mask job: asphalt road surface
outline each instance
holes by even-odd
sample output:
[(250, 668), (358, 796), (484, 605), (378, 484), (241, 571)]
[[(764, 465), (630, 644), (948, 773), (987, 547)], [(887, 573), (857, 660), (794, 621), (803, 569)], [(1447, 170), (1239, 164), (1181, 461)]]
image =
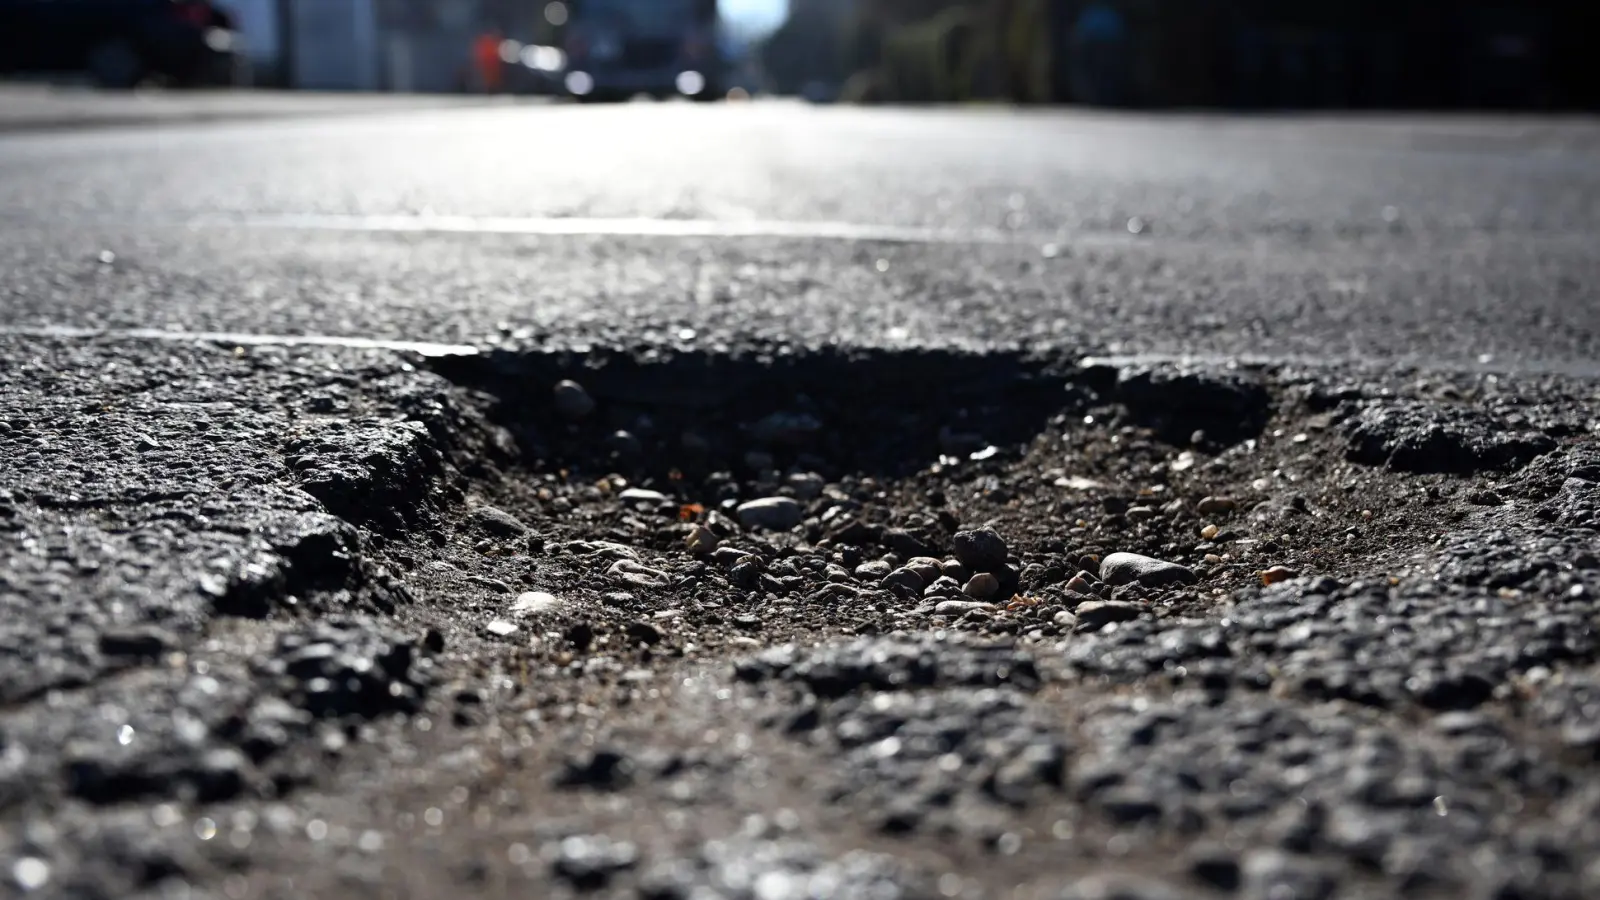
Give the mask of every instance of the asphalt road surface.
[(1143, 898), (1596, 897), (1600, 879), (1600, 125), (1538, 118), (1124, 116), (1066, 111), (852, 109), (789, 104), (326, 106), (258, 102), (248, 121), (217, 121), (210, 97), (115, 116), (35, 105), (0, 132), (0, 880), (17, 894), (87, 897), (595, 896), (641, 898)]

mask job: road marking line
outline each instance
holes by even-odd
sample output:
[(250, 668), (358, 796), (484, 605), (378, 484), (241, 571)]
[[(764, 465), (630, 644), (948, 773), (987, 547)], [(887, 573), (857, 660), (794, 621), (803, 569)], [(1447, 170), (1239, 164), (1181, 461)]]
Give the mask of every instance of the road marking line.
[(545, 236), (593, 236), (703, 238), (775, 238), (917, 244), (948, 244), (1041, 245), (1054, 243), (1065, 246), (1124, 245), (1139, 239), (1133, 235), (1025, 233), (983, 228), (969, 229), (862, 224), (816, 221), (619, 218), (422, 215), (260, 214), (203, 214), (186, 220), (192, 226), (433, 234), (492, 234)]

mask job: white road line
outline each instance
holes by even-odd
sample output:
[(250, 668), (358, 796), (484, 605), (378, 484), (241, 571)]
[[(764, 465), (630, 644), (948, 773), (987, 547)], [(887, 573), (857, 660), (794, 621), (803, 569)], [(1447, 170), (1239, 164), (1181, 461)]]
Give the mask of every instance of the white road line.
[(937, 228), (816, 221), (553, 217), (458, 216), (454, 215), (204, 214), (186, 220), (187, 224), (203, 227), (239, 227), (272, 229), (437, 234), (493, 234), (546, 236), (603, 236), (693, 238), (772, 238), (922, 244), (1126, 244), (1135, 237), (1110, 234), (1076, 234), (1068, 236), (987, 229)]

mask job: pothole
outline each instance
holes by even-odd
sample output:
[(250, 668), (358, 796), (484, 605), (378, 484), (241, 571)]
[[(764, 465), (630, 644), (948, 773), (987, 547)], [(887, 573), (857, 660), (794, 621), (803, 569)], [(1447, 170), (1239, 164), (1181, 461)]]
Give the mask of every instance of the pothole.
[[(833, 479), (848, 474), (903, 478), (942, 458), (968, 458), (993, 446), (1019, 445), (1037, 434), (1052, 415), (1083, 409), (1095, 395), (1073, 363), (1008, 353), (972, 354), (934, 350), (894, 352), (833, 350), (796, 354), (641, 353), (533, 354), (440, 360), (436, 368), (460, 384), (486, 391), (496, 398), (494, 417), (511, 430), (532, 470), (606, 474), (616, 472), (647, 480), (669, 479), (679, 491), (705, 489), (693, 499), (714, 501), (724, 479), (710, 479), (715, 472), (757, 481), (773, 472), (814, 472)], [(571, 391), (564, 407), (555, 386)]]
[[(1285, 579), (1327, 592), (1315, 579), (1385, 578), (1418, 569), (1411, 554), (1469, 521), (1533, 454), (1581, 438), (1583, 423), (1464, 374), (1455, 383), (1352, 389), (1333, 375), (1258, 366), (1138, 363), (1121, 366), (1012, 353), (835, 349), (815, 352), (537, 352), (437, 360), (436, 371), (485, 398), (486, 415), (509, 433), (521, 452), (505, 483), (477, 495), (500, 512), (475, 514), (466, 533), (474, 557), (419, 576), (474, 598), (457, 607), (488, 640), (540, 644), (535, 654), (641, 647), (657, 654), (685, 646), (756, 646), (790, 639), (907, 629), (950, 628), (1042, 640), (1085, 632), (1113, 633), (1134, 620), (1223, 615), (1227, 606)], [(1375, 457), (1369, 450), (1391, 424), (1410, 456)], [(1413, 447), (1404, 427), (1419, 409), (1428, 413), (1427, 446)], [(1417, 474), (1416, 454), (1437, 453), (1441, 474)], [(1517, 427), (1513, 454), (1493, 435), (1503, 422)], [(557, 602), (515, 600), (526, 590), (556, 595)], [(993, 540), (987, 551), (961, 545)]]

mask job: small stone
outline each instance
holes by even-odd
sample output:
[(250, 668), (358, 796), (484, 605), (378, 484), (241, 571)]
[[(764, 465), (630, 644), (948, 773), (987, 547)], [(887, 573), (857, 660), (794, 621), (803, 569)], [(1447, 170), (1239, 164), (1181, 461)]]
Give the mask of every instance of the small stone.
[(627, 488), (618, 494), (618, 499), (625, 502), (633, 502), (637, 501), (659, 503), (670, 502), (670, 497), (658, 491), (638, 488)]
[(605, 440), (604, 445), (611, 454), (621, 459), (636, 459), (643, 455), (643, 445), (637, 437), (627, 430), (617, 430)]
[(1093, 577), (1087, 571), (1080, 571), (1065, 583), (1065, 589), (1069, 592), (1093, 597), (1095, 590)]
[(533, 591), (520, 594), (511, 606), (510, 613), (515, 616), (555, 615), (563, 613), (567, 610), (569, 604), (554, 595), (544, 592)]
[(917, 573), (926, 584), (931, 584), (943, 575), (942, 568), (938, 560), (928, 557), (914, 557), (906, 562), (905, 567)]
[(1111, 554), (1100, 564), (1100, 577), (1106, 583), (1115, 587), (1136, 582), (1145, 587), (1155, 588), (1178, 584), (1192, 584), (1198, 581), (1196, 574), (1184, 566), (1136, 554), (1123, 552)]
[(884, 560), (872, 560), (859, 564), (854, 571), (856, 577), (865, 580), (880, 580), (892, 572), (894, 567)]
[(653, 645), (660, 642), (664, 636), (660, 629), (650, 623), (642, 621), (636, 621), (627, 625), (625, 630), (628, 637), (637, 642), (647, 645)]
[(902, 557), (907, 559), (921, 557), (933, 550), (920, 538), (905, 529), (887, 529), (882, 535), (880, 539), (881, 544)]
[(953, 553), (960, 562), (975, 572), (994, 572), (1004, 567), (1008, 553), (1007, 545), (997, 532), (989, 528), (970, 530), (957, 532), (952, 540)]
[(38, 857), (26, 856), (17, 860), (12, 867), (12, 879), (22, 891), (33, 891), (42, 888), (49, 882), (51, 875), (51, 866), (44, 860)]
[(920, 574), (910, 569), (902, 567), (891, 572), (881, 582), (882, 586), (891, 589), (898, 586), (917, 595), (921, 595), (927, 584)]
[(743, 558), (732, 566), (729, 571), (729, 579), (736, 586), (746, 590), (752, 590), (759, 586), (762, 573), (762, 567), (759, 560), (751, 555)]
[(526, 526), (509, 513), (492, 506), (481, 506), (472, 511), (472, 519), (482, 531), (496, 537), (508, 538), (524, 534), (527, 530)]
[(596, 407), (596, 402), (583, 386), (573, 380), (564, 380), (557, 383), (553, 390), (553, 398), (555, 409), (562, 417), (573, 420), (581, 419), (591, 414)]
[(632, 783), (637, 766), (623, 751), (609, 747), (602, 747), (579, 753), (565, 759), (560, 770), (552, 779), (557, 786), (565, 788), (590, 788), (609, 791), (621, 789)]
[(625, 559), (616, 561), (607, 571), (608, 577), (628, 585), (641, 588), (662, 588), (672, 584), (672, 577), (664, 571), (646, 566), (640, 563)]
[(948, 559), (941, 562), (941, 569), (944, 575), (960, 583), (964, 583), (974, 573), (958, 560)]
[(685, 538), (685, 546), (690, 553), (697, 556), (706, 556), (711, 554), (719, 548), (720, 540), (712, 530), (704, 525), (696, 524)]
[(1219, 526), (1213, 524), (1207, 524), (1201, 529), (1200, 534), (1203, 540), (1214, 540), (1220, 532)]
[(954, 579), (947, 576), (940, 576), (927, 586), (926, 594), (935, 597), (945, 597), (954, 598), (962, 595), (962, 584)]
[(858, 546), (877, 542), (881, 535), (881, 528), (863, 523), (857, 518), (845, 516), (836, 520), (830, 531), (829, 536), (835, 543)]
[(787, 483), (801, 501), (809, 501), (821, 496), (826, 486), (826, 482), (821, 476), (814, 473), (799, 473), (788, 476)]
[(1051, 620), (1058, 628), (1067, 629), (1071, 629), (1076, 627), (1079, 621), (1077, 617), (1073, 612), (1066, 610), (1059, 610), (1052, 616)]
[(746, 528), (761, 528), (773, 531), (788, 531), (799, 525), (804, 520), (804, 508), (792, 498), (782, 497), (769, 497), (749, 501), (738, 506), (736, 511), (741, 525)]
[(497, 619), (491, 621), (485, 626), (487, 631), (492, 635), (499, 637), (507, 637), (515, 633), (518, 629), (517, 625), (505, 620)]
[(972, 611), (990, 611), (994, 609), (994, 604), (971, 600), (946, 600), (937, 604), (933, 611), (933, 615), (951, 618), (958, 618)]
[(985, 601), (990, 600), (999, 590), (1000, 586), (999, 579), (993, 574), (986, 572), (978, 572), (964, 586), (962, 590), (964, 594), (976, 600)]
[(1188, 855), (1188, 868), (1191, 875), (1197, 880), (1218, 890), (1229, 892), (1237, 890), (1241, 880), (1241, 875), (1239, 862), (1235, 855), (1224, 847), (1204, 845), (1191, 850)]
[(1269, 585), (1289, 580), (1298, 577), (1299, 573), (1295, 570), (1278, 564), (1258, 573), (1263, 585)]
[(100, 652), (106, 656), (154, 659), (160, 656), (173, 645), (172, 637), (164, 631), (154, 626), (131, 626), (109, 629), (101, 635), (99, 641)]
[(1238, 505), (1231, 499), (1212, 496), (1207, 496), (1199, 501), (1196, 505), (1196, 512), (1202, 515), (1220, 515), (1234, 511)]
[(1091, 630), (1097, 630), (1110, 623), (1133, 620), (1141, 615), (1143, 607), (1131, 602), (1111, 600), (1095, 600), (1079, 604), (1074, 611), (1081, 627)]
[(511, 587), (504, 582), (498, 580), (477, 575), (470, 575), (466, 580), (470, 583), (481, 586), (496, 593), (504, 594), (508, 594), (512, 592)]
[(202, 754), (193, 772), (199, 800), (203, 802), (216, 802), (228, 800), (237, 796), (244, 790), (248, 761), (242, 751), (229, 747), (211, 748)]
[(1157, 511), (1153, 508), (1148, 506), (1132, 506), (1126, 510), (1125, 517), (1131, 520), (1136, 521), (1151, 519), (1158, 515)]

